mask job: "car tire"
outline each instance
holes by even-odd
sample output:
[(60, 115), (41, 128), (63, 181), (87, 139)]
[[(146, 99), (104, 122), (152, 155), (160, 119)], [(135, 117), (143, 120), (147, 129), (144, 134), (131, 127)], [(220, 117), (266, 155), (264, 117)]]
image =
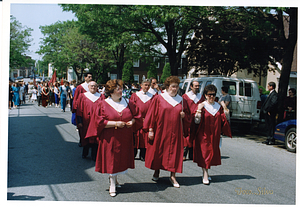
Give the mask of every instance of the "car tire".
[(285, 145), (286, 149), (290, 152), (294, 152), (295, 154), (296, 150), (296, 145), (297, 139), (296, 128), (292, 128), (288, 130), (285, 136)]

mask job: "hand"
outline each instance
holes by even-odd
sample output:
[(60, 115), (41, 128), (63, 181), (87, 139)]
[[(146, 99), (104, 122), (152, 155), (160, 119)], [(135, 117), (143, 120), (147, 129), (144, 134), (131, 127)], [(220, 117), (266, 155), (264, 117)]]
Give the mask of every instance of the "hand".
[(159, 90), (159, 88), (158, 84), (155, 84), (154, 87), (155, 89)]
[(133, 120), (126, 122), (126, 124), (127, 128), (133, 127), (131, 126), (135, 123), (135, 119), (131, 119)]
[(185, 116), (185, 114), (182, 110), (180, 113), (181, 118), (183, 119)]
[(82, 128), (84, 126), (82, 125), (84, 124), (81, 123), (77, 124), (78, 129), (79, 128)]
[(269, 117), (270, 116), (270, 112), (268, 112)]
[(152, 131), (150, 132), (149, 130), (148, 136), (149, 140), (153, 140), (154, 138), (154, 132)]
[(118, 128), (125, 128), (123, 127), (127, 124), (125, 122), (121, 121), (117, 121), (116, 124)]
[(292, 107), (288, 107), (289, 112), (293, 111), (292, 110)]
[(199, 104), (198, 105), (198, 110), (201, 111), (204, 106), (204, 102), (203, 102)]

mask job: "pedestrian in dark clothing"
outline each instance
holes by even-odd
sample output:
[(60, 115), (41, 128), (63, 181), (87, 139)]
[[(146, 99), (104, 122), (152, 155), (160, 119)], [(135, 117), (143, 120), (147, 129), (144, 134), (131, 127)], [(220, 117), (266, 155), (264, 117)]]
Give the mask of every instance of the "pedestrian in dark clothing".
[(270, 92), (269, 96), (268, 96), (263, 105), (261, 109), (263, 113), (265, 118), (265, 122), (267, 130), (267, 140), (262, 143), (269, 145), (273, 145), (275, 144), (274, 133), (276, 121), (275, 119), (277, 111), (278, 97), (278, 95), (276, 91), (275, 92), (276, 84), (273, 82), (269, 82), (267, 87)]

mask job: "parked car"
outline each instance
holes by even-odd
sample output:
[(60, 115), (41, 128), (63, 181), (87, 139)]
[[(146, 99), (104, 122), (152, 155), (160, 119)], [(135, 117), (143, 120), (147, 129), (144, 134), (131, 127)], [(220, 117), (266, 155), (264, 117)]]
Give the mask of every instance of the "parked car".
[(276, 126), (275, 129), (274, 137), (275, 139), (283, 141), (285, 144), (286, 149), (291, 152), (296, 152), (296, 144), (297, 140), (296, 127), (296, 119), (291, 119), (293, 120), (288, 120), (281, 123)]
[(217, 93), (216, 97), (219, 98), (222, 96), (221, 89), (222, 86), (228, 87), (228, 93), (231, 97), (231, 122), (234, 122), (245, 125), (245, 129), (250, 129), (249, 125), (256, 121), (256, 123), (260, 122), (260, 113), (261, 101), (258, 86), (256, 82), (252, 80), (226, 77), (218, 77), (212, 76), (210, 77), (203, 77), (191, 78), (183, 80), (180, 84), (180, 88), (184, 90), (186, 93), (191, 90), (190, 87), (191, 82), (195, 80), (199, 82), (200, 86), (200, 93), (204, 94), (203, 93), (204, 87), (210, 84), (216, 85), (217, 89)]

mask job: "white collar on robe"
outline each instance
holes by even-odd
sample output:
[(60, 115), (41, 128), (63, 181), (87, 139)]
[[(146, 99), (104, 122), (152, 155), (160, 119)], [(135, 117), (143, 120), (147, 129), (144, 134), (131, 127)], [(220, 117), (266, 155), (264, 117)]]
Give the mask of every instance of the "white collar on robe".
[(220, 104), (216, 102), (212, 105), (210, 104), (206, 101), (204, 103), (204, 107), (211, 115), (215, 116), (215, 114), (219, 111), (220, 107)]
[(93, 94), (90, 92), (85, 92), (84, 94), (87, 98), (93, 102), (97, 101), (100, 97), (100, 93), (96, 92), (97, 93)]
[(157, 93), (157, 90), (150, 87), (148, 91), (150, 93), (154, 95)]
[(159, 94), (171, 105), (174, 107), (178, 104), (181, 103), (182, 99), (182, 97), (177, 94), (175, 97), (171, 97), (167, 92)]
[(88, 84), (89, 83), (85, 82), (80, 85), (88, 92), (89, 91)]
[(116, 102), (111, 99), (111, 97), (109, 97), (105, 99), (106, 102), (118, 112), (121, 112), (127, 107), (128, 103), (127, 105), (128, 99), (126, 103), (125, 98), (122, 97), (121, 101), (120, 102)]
[(140, 99), (143, 103), (145, 103), (149, 101), (153, 96), (153, 94), (152, 94), (147, 91), (146, 94), (142, 91), (138, 91), (140, 92), (136, 92), (136, 94)]
[(190, 99), (194, 101), (195, 104), (198, 103), (201, 98), (201, 94), (199, 93), (197, 93), (197, 95), (193, 93), (192, 89), (191, 91), (190, 91), (187, 93), (186, 94)]

